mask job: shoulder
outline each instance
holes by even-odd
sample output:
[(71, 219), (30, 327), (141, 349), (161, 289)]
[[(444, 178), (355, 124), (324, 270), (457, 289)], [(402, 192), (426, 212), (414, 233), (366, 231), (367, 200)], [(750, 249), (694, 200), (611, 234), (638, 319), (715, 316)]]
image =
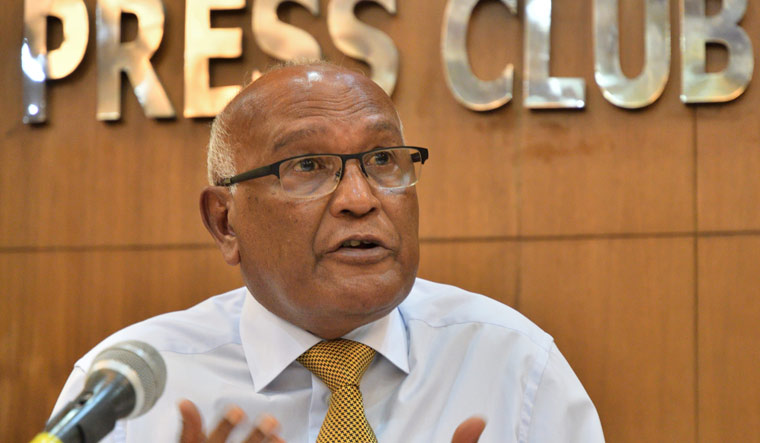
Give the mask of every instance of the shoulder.
[(93, 358), (104, 349), (117, 343), (128, 340), (138, 340), (148, 343), (161, 353), (197, 354), (207, 352), (227, 344), (240, 343), (239, 321), (243, 303), (249, 291), (243, 287), (209, 298), (189, 309), (162, 314), (134, 324), (116, 332), (102, 341), (81, 358), (75, 365), (79, 367), (88, 368)]
[(554, 339), (530, 320), (514, 309), (491, 298), (453, 286), (433, 282), (418, 278), (407, 299), (398, 306), (406, 324), (421, 323), (428, 327), (442, 330), (466, 327), (472, 334), (481, 331), (507, 338), (527, 340), (545, 352), (550, 351)]

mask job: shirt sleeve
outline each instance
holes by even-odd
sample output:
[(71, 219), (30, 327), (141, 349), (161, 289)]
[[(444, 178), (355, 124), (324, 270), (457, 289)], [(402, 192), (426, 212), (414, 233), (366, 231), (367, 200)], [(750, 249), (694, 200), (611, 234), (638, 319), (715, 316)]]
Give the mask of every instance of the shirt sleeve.
[(590, 443), (605, 442), (600, 420), (595, 407), (582, 385), (566, 360), (553, 343), (548, 360), (537, 389), (533, 406), (533, 411), (528, 433), (528, 441), (532, 443), (567, 442)]
[[(76, 398), (84, 388), (86, 377), (86, 372), (81, 366), (75, 366), (68, 378), (58, 398), (51, 414), (51, 418), (70, 402)], [(100, 441), (102, 443), (123, 443), (126, 441), (125, 436), (125, 431), (122, 420), (116, 422), (115, 429)]]

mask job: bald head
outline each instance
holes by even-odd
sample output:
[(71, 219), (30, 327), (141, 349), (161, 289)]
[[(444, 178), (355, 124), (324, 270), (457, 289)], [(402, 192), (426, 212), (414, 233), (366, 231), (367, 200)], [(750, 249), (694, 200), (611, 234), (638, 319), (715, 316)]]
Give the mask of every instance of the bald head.
[[(223, 178), (231, 176), (243, 169), (237, 160), (240, 148), (259, 149), (265, 146), (250, 146), (251, 141), (269, 137), (277, 137), (277, 134), (261, 134), (263, 130), (278, 130), (277, 120), (285, 116), (298, 118), (313, 115), (341, 112), (350, 115), (353, 110), (367, 109), (394, 116), (393, 122), (378, 122), (378, 126), (388, 124), (401, 132), (401, 122), (390, 98), (379, 86), (363, 74), (324, 62), (281, 66), (269, 71), (243, 89), (218, 115), (212, 125), (211, 136), (208, 148), (208, 176), (210, 184), (216, 184)], [(274, 143), (270, 148), (277, 149), (289, 141), (284, 139), (270, 140)], [(289, 137), (299, 137), (298, 132)]]

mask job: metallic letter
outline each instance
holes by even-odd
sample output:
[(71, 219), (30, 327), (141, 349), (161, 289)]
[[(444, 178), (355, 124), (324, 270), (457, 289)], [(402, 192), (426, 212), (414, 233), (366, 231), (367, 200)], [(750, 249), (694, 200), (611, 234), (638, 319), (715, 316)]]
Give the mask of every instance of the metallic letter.
[(524, 49), (525, 64), (523, 85), (524, 97), (524, 105), (529, 108), (575, 108), (579, 109), (585, 107), (585, 81), (581, 78), (562, 78), (549, 76), (550, 33), (551, 27), (551, 0), (527, 0), (525, 8), (526, 23)]
[[(96, 11), (98, 60), (98, 93), (97, 116), (98, 120), (119, 120), (121, 113), (120, 73), (124, 70), (134, 88), (134, 92), (146, 115), (153, 118), (167, 118), (175, 116), (175, 112), (150, 63), (150, 58), (158, 47), (163, 36), (164, 12), (161, 0), (98, 0)], [(121, 44), (121, 19), (122, 11), (134, 14), (138, 21), (138, 34), (134, 41)]]
[[(682, 87), (681, 100), (685, 103), (702, 103), (731, 101), (743, 93), (751, 79), (753, 71), (753, 55), (752, 44), (745, 31), (737, 25), (744, 15), (747, 5), (747, 0), (724, 0), (720, 14), (709, 17), (705, 17), (705, 0), (681, 0), (682, 14), (682, 21), (680, 41), (682, 54)], [(725, 46), (729, 54), (728, 65), (724, 71), (717, 73), (706, 73), (706, 43), (719, 43)]]
[(663, 91), (669, 77), (670, 51), (669, 1), (665, 0), (647, 0), (646, 5), (645, 40), (645, 54), (646, 58), (643, 70), (639, 76), (629, 80), (623, 73), (620, 65), (618, 19), (618, 0), (595, 0), (594, 18), (595, 44), (595, 78), (605, 98), (616, 106), (632, 109), (645, 107), (658, 99)]
[[(277, 9), (279, 4), (289, 0), (255, 0), (253, 6), (253, 30), (254, 36), (260, 48), (269, 55), (278, 59), (286, 61), (301, 59), (317, 60), (321, 58), (321, 50), (317, 41), (308, 33), (296, 27), (280, 21), (277, 15)], [(316, 17), (319, 13), (319, 0), (293, 0), (308, 10)]]
[[(456, 100), (471, 110), (484, 111), (495, 109), (507, 103), (512, 99), (513, 81), (513, 64), (508, 64), (498, 79), (491, 81), (483, 81), (476, 77), (470, 67), (466, 46), (467, 30), (472, 12), (479, 0), (448, 0), (444, 14), (444, 24), (442, 32), (442, 52), (446, 81)], [(517, 14), (517, 0), (501, 0), (513, 14)]]
[[(365, 0), (333, 0), (329, 3), (327, 22), (329, 32), (334, 43), (339, 50), (350, 57), (364, 61), (370, 66), (373, 80), (385, 90), (388, 95), (392, 94), (397, 80), (398, 70), (398, 51), (392, 40), (385, 34), (357, 20), (354, 14), (354, 9), (357, 3)], [(373, 0), (382, 6), (392, 15), (396, 12), (396, 0)]]
[(245, 0), (186, 0), (185, 46), (185, 59), (184, 63), (185, 79), (184, 91), (185, 97), (184, 116), (189, 118), (194, 117), (213, 117), (241, 90), (239, 86), (210, 87), (209, 58), (235, 58), (242, 55), (242, 29), (211, 29), (210, 14), (210, 9), (240, 9), (245, 7)]
[[(85, 53), (89, 34), (88, 14), (84, 2), (80, 0), (26, 0), (24, 14), (24, 39), (21, 53), (24, 105), (24, 123), (41, 123), (46, 121), (46, 109), (45, 80), (50, 79), (59, 79), (67, 76), (79, 65)], [(61, 20), (63, 27), (63, 40), (59, 48), (48, 52), (46, 45), (47, 35), (47, 16), (54, 16)]]

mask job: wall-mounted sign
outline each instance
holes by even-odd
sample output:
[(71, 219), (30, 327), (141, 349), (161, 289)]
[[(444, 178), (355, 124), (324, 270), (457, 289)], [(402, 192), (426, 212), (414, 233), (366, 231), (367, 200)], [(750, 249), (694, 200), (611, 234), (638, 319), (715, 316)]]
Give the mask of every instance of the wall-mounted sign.
[[(97, 74), (97, 120), (118, 120), (121, 115), (121, 72), (125, 73), (148, 118), (175, 118), (175, 112), (150, 61), (162, 41), (164, 26), (164, 8), (161, 0), (98, 0), (96, 6)], [(720, 14), (705, 16), (705, 0), (680, 0), (681, 100), (685, 103), (727, 102), (742, 94), (751, 80), (754, 62), (751, 41), (738, 23), (744, 15), (748, 0), (723, 0)], [(89, 37), (88, 12), (83, 0), (25, 0), (25, 28), (21, 54), (25, 123), (40, 123), (46, 120), (46, 81), (71, 75), (84, 58)], [(594, 33), (595, 81), (610, 104), (629, 109), (642, 108), (658, 100), (669, 78), (671, 32), (668, 0), (646, 0), (644, 70), (635, 79), (624, 76), (620, 64), (617, 0), (594, 0)], [(242, 54), (242, 28), (211, 28), (210, 11), (244, 9), (247, 0), (185, 0), (184, 100), (183, 115), (189, 118), (215, 116), (238, 90), (239, 86), (210, 87), (209, 59), (238, 57)], [(507, 65), (499, 78), (487, 82), (476, 77), (471, 70), (466, 49), (466, 36), (472, 12), (479, 0), (447, 0), (442, 27), (441, 48), (445, 78), (454, 98), (467, 108), (477, 111), (493, 110), (511, 101), (514, 81), (514, 65)], [(584, 108), (586, 88), (583, 78), (563, 78), (550, 76), (551, 0), (525, 0), (523, 95), (523, 105), (529, 108)], [(358, 0), (331, 0), (327, 7), (327, 26), (333, 43), (344, 54), (369, 64), (372, 79), (392, 95), (398, 76), (398, 48), (387, 35), (359, 21), (353, 13)], [(316, 40), (304, 30), (278, 20), (277, 8), (287, 0), (253, 0), (252, 29), (257, 44), (265, 53), (280, 60), (319, 59), (322, 51)], [(710, 42), (725, 46), (729, 63), (722, 72), (706, 73), (706, 47)], [(56, 50), (46, 48), (48, 16), (56, 17), (63, 23), (63, 41)], [(138, 29), (134, 41), (121, 42), (121, 14), (130, 13), (137, 17)], [(294, 0), (315, 16), (319, 15), (319, 0)], [(396, 14), (396, 0), (374, 0), (390, 14)], [(518, 0), (501, 0), (515, 16)]]

